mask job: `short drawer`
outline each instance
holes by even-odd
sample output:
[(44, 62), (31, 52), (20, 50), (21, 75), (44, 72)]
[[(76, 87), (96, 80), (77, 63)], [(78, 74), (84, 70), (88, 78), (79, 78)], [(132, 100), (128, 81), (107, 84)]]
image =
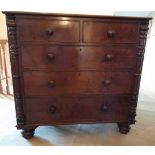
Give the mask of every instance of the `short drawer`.
[(28, 41), (42, 41), (61, 42), (79, 42), (79, 36), (80, 30), (79, 25), (79, 21), (61, 20), (50, 20), (32, 19), (21, 19), (17, 22), (19, 37), (20, 35), (21, 40)]
[(136, 58), (137, 48), (134, 46), (107, 46), (103, 47), (85, 46), (54, 46), (38, 45), (31, 44), (27, 45), (22, 45), (22, 60), (23, 68), (46, 69), (54, 71), (58, 71), (77, 70), (98, 70), (124, 68), (134, 68), (136, 64)]
[(26, 115), (26, 123), (28, 124), (39, 123), (46, 124), (53, 123), (57, 124), (74, 123), (83, 123), (104, 122), (119, 122), (128, 120), (128, 109), (129, 101), (128, 97), (104, 96), (92, 96), (94, 95), (87, 97), (64, 97), (54, 98), (50, 97), (44, 98), (26, 98), (24, 104), (24, 108)]
[(72, 94), (124, 94), (131, 93), (132, 81), (132, 74), (129, 72), (94, 72), (63, 72), (34, 71), (30, 71), (28, 72), (24, 72), (24, 77), (25, 95), (31, 96), (32, 95), (56, 95), (67, 94), (65, 95)]
[(126, 23), (120, 22), (122, 23), (116, 22), (101, 22), (85, 21), (83, 24), (83, 38), (84, 42), (89, 43), (126, 43), (137, 43), (139, 38), (138, 39), (138, 34), (139, 24), (135, 23)]

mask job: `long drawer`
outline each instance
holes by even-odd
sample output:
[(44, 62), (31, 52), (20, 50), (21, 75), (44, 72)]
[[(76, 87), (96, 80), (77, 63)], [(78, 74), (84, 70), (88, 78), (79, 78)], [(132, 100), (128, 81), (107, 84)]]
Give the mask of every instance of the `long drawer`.
[(30, 45), (22, 45), (22, 60), (23, 68), (47, 69), (54, 71), (75, 70), (99, 70), (110, 69), (129, 68), (134, 68), (136, 63), (136, 58), (137, 48), (134, 46), (107, 46), (103, 47), (83, 46), (53, 46), (29, 44)]
[(24, 85), (25, 95), (51, 95), (72, 94), (91, 94), (89, 93), (96, 94), (126, 94), (131, 93), (132, 83), (132, 74), (129, 72), (94, 72), (63, 72), (33, 71), (28, 71), (30, 72), (24, 72)]
[(86, 97), (63, 97), (55, 98), (51, 97), (43, 98), (26, 98), (24, 104), (24, 109), (27, 115), (26, 116), (26, 120), (27, 124), (40, 123), (45, 124), (54, 123), (58, 124), (69, 123), (78, 123), (83, 122), (81, 123), (94, 122), (119, 122), (128, 120), (128, 108), (129, 104), (128, 97), (122, 96), (97, 96), (94, 95)]

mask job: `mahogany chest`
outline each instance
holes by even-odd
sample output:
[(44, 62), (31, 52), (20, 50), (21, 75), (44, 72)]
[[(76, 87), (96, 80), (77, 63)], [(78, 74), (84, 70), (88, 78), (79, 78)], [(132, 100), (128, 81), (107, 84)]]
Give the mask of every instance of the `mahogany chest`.
[(6, 16), (11, 64), (12, 68), (12, 73), (17, 121), (17, 129), (23, 129), (22, 135), (26, 138), (31, 138), (34, 134), (35, 127), (46, 125), (88, 123), (117, 123), (120, 132), (126, 134), (130, 129), (130, 125), (135, 123), (136, 110), (137, 104), (144, 53), (149, 21), (151, 18), (125, 17), (86, 15), (58, 14), (29, 13), (18, 12), (4, 12)]

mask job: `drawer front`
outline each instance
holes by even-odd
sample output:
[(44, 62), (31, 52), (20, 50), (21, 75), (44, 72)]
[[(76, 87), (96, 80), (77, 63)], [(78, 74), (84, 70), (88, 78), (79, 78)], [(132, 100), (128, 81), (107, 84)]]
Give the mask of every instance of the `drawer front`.
[(139, 24), (135, 23), (119, 23), (108, 22), (110, 23), (104, 22), (93, 22), (86, 21), (83, 25), (84, 29), (83, 38), (84, 42), (95, 43), (137, 43), (139, 38), (138, 39), (138, 34)]
[(92, 97), (94, 96), (90, 96), (88, 97), (75, 97), (69, 98), (65, 97), (53, 98), (30, 98), (26, 99), (24, 105), (24, 109), (26, 113), (26, 120), (27, 124), (40, 123), (46, 124), (51, 123), (61, 124), (64, 123), (79, 123), (86, 122), (84, 123), (91, 122), (119, 122), (128, 120), (128, 97), (124, 97), (104, 96), (100, 96)]
[(17, 22), (18, 30), (21, 40), (28, 41), (43, 41), (62, 42), (79, 42), (79, 36), (80, 30), (79, 25), (79, 21), (60, 20), (44, 20), (26, 19), (22, 19)]
[(24, 77), (25, 95), (51, 95), (72, 94), (104, 94), (102, 93), (109, 94), (114, 94), (112, 93), (119, 94), (130, 93), (131, 91), (131, 85), (132, 81), (131, 74), (130, 72), (47, 72), (36, 71), (29, 72), (31, 71), (27, 72), (24, 72)]
[(82, 46), (56, 46), (36, 45), (23, 45), (22, 48), (22, 60), (23, 66), (24, 68), (49, 69), (54, 71), (61, 70), (102, 70), (106, 69), (127, 68), (134, 68), (136, 63), (136, 57), (137, 49), (134, 47), (116, 46), (98, 47), (86, 46), (88, 47)]

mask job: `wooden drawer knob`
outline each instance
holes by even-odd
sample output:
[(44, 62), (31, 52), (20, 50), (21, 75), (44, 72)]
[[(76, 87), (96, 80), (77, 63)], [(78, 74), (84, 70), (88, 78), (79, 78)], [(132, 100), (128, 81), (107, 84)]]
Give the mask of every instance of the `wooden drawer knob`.
[(103, 83), (104, 86), (110, 86), (111, 84), (110, 80), (104, 80)]
[(56, 107), (52, 105), (53, 106), (50, 106), (49, 110), (51, 114), (54, 114), (56, 111)]
[(49, 81), (48, 84), (50, 87), (55, 87), (56, 84), (55, 81)]
[(107, 36), (111, 38), (115, 36), (116, 33), (115, 30), (110, 30), (107, 32)]
[(52, 36), (54, 34), (54, 30), (50, 28), (48, 28), (46, 29), (46, 33), (48, 36)]
[(113, 55), (111, 54), (106, 54), (105, 59), (108, 61), (112, 61), (113, 57)]
[(53, 61), (55, 58), (54, 54), (50, 53), (47, 54), (48, 59)]
[(108, 109), (107, 105), (102, 105), (101, 108), (102, 113), (103, 112), (107, 112), (108, 110)]

